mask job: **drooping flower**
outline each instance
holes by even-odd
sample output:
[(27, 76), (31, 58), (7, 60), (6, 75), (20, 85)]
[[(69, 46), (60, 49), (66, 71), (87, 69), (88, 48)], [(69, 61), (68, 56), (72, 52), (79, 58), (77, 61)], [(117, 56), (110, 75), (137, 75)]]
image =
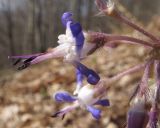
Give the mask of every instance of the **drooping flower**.
[(18, 65), (18, 69), (21, 70), (26, 68), (31, 65), (36, 64), (45, 60), (55, 58), (64, 58), (65, 61), (70, 62), (74, 60), (78, 60), (78, 61), (85, 58), (94, 51), (95, 51), (96, 47), (97, 47), (95, 43), (89, 42), (91, 41), (87, 38), (88, 36), (88, 34), (83, 31), (81, 25), (78, 23), (73, 21), (72, 14), (69, 12), (65, 12), (62, 16), (62, 18), (61, 19), (63, 24), (66, 28), (66, 33), (64, 34), (60, 34), (58, 37), (58, 46), (47, 52), (43, 53), (35, 54), (31, 55), (13, 56), (9, 56), (9, 58), (15, 60), (15, 61), (14, 65)]
[(94, 86), (94, 87), (90, 85), (89, 84), (82, 87), (79, 91), (76, 97), (71, 95), (67, 92), (58, 92), (54, 95), (54, 99), (58, 102), (67, 102), (72, 103), (72, 104), (53, 114), (52, 117), (62, 117), (62, 119), (65, 115), (66, 114), (71, 111), (78, 107), (82, 108), (90, 112), (95, 119), (99, 119), (101, 116), (101, 110), (96, 108), (95, 106), (98, 105), (104, 106), (108, 106), (110, 105), (109, 100), (104, 97), (105, 96), (104, 94), (106, 90), (101, 82)]

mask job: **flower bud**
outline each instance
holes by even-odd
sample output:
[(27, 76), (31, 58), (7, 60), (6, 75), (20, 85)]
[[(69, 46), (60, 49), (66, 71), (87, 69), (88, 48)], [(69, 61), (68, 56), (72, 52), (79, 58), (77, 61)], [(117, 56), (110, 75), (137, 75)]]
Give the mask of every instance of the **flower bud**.
[(140, 101), (136, 102), (128, 112), (127, 115), (127, 128), (146, 128), (146, 126), (148, 122), (149, 117), (147, 112), (145, 103), (143, 101)]

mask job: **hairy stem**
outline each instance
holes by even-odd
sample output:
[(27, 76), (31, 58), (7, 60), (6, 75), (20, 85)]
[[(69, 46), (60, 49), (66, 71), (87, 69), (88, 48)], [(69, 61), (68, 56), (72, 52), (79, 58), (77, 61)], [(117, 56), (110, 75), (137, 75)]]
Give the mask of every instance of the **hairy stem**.
[(103, 80), (107, 82), (107, 84), (111, 84), (120, 79), (126, 75), (134, 73), (143, 69), (144, 69), (145, 65), (146, 64), (139, 64), (141, 65), (137, 65), (131, 68), (127, 69), (127, 70), (120, 73), (119, 73), (111, 78), (105, 79)]
[(124, 15), (123, 16), (121, 12), (115, 9), (115, 6), (113, 1), (109, 0), (106, 2), (105, 2), (102, 0), (95, 0), (96, 4), (101, 12), (102, 12), (106, 15), (113, 17), (117, 19), (131, 27), (140, 32), (154, 41), (158, 43), (160, 43), (160, 39), (159, 39), (155, 36), (149, 32), (145, 30), (141, 27), (137, 25), (130, 20), (126, 17)]
[(124, 43), (138, 44), (150, 47), (160, 47), (160, 45), (158, 45), (154, 43), (152, 43), (142, 40), (132, 37), (127, 36), (115, 35), (110, 34), (106, 35), (106, 36), (109, 42), (110, 40), (111, 42), (114, 41), (128, 41), (126, 42), (121, 42)]
[(140, 32), (154, 41), (160, 43), (160, 40), (155, 36), (149, 32), (148, 32), (141, 27), (137, 25), (130, 20), (119, 12), (117, 11), (115, 11), (115, 15), (110, 15), (113, 16), (126, 24)]
[(154, 61), (150, 60), (146, 63), (144, 73), (142, 77), (141, 82), (139, 86), (140, 88), (139, 92), (140, 96), (141, 96), (145, 95), (146, 97), (146, 94), (148, 86), (148, 82), (150, 70), (151, 65), (153, 62)]

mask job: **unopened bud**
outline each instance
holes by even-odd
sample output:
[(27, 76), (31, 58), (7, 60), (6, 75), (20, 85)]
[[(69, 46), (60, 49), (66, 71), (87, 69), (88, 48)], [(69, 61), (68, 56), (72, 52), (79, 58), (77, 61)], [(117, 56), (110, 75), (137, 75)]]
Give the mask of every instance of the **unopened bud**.
[(134, 104), (128, 112), (127, 115), (127, 128), (146, 128), (146, 126), (148, 122), (149, 117), (147, 111), (145, 102), (141, 101), (138, 101), (138, 102)]

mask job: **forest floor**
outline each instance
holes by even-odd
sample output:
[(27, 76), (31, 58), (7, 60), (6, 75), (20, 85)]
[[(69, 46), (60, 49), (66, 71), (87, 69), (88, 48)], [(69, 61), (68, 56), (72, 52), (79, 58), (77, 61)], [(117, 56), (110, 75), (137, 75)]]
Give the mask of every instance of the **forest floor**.
[[(63, 63), (63, 60), (49, 60), (51, 61), (44, 62), (31, 67), (25, 70), (17, 72), (12, 72), (0, 78), (0, 128), (120, 128), (125, 126), (126, 120), (126, 114), (129, 107), (129, 99), (133, 91), (136, 87), (137, 83), (140, 79), (142, 72), (140, 72), (130, 75), (125, 76), (110, 87), (106, 93), (111, 103), (111, 107), (102, 108), (102, 118), (98, 121), (94, 120), (91, 115), (91, 114), (81, 109), (76, 110), (66, 115), (64, 119), (56, 118), (50, 118), (51, 114), (61, 109), (65, 104), (58, 104), (53, 100), (52, 96), (55, 92), (60, 90), (64, 90), (68, 91), (72, 93), (75, 88), (75, 77), (74, 68), (67, 64)], [(83, 62), (98, 72), (102, 78), (106, 77), (111, 77), (120, 72), (144, 61), (145, 50), (143, 46), (121, 45), (114, 49), (109, 49), (103, 50), (102, 48)]]

